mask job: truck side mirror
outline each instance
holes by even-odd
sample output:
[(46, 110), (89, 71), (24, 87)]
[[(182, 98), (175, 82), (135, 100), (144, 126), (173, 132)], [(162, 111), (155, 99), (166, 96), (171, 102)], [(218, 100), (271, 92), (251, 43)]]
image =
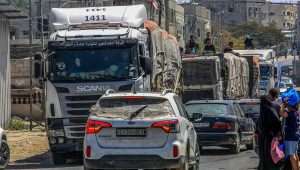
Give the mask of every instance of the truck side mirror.
[(141, 65), (143, 69), (146, 74), (151, 74), (153, 70), (152, 60), (150, 58), (146, 57), (142, 57), (140, 58), (141, 60)]
[(34, 57), (34, 78), (39, 79), (37, 78), (42, 78), (43, 76), (43, 71), (44, 73), (43, 69), (42, 60), (42, 55), (40, 54), (35, 54)]

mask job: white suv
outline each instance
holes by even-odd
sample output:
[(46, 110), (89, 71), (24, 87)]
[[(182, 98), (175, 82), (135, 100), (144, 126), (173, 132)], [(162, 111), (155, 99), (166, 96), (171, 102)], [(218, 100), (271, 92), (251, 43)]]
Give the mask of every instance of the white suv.
[(197, 142), (197, 136), (192, 123), (188, 120), (188, 116), (177, 94), (164, 92), (165, 93), (113, 93), (107, 94), (100, 98), (96, 105), (92, 107), (90, 116), (86, 125), (86, 133), (84, 141), (84, 167), (86, 170), (95, 169), (180, 169), (184, 170), (193, 169), (199, 169), (200, 154)]

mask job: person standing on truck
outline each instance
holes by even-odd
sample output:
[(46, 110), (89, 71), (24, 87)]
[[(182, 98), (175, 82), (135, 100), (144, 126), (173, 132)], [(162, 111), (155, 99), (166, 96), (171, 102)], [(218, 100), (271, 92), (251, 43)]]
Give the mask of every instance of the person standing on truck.
[(231, 53), (237, 56), (240, 56), (240, 54), (236, 52), (233, 51), (234, 45), (234, 44), (231, 40), (228, 44), (228, 46), (224, 49), (224, 53)]
[(211, 39), (207, 39), (205, 43), (204, 52), (205, 54), (209, 53), (210, 55), (212, 53), (213, 54), (217, 53), (216, 52), (215, 46), (212, 44), (212, 40)]
[(245, 48), (246, 49), (254, 49), (253, 40), (250, 36), (251, 35), (247, 35), (245, 41), (244, 40)]
[(192, 36), (191, 34), (190, 39), (187, 45), (187, 53), (196, 54), (197, 52), (198, 44), (196, 43), (193, 34)]

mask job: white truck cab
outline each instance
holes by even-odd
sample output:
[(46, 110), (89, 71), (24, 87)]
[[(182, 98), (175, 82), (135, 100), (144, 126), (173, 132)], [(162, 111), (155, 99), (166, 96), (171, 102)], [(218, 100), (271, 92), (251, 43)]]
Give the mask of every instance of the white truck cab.
[(56, 31), (52, 33), (48, 45), (48, 53), (45, 64), (46, 70), (45, 88), (46, 94), (46, 114), (49, 142), (55, 164), (61, 164), (65, 163), (67, 153), (82, 152), (82, 142), (84, 135), (85, 124), (89, 115), (89, 109), (107, 89), (113, 89), (117, 91), (130, 91), (133, 87), (138, 91), (150, 91), (150, 75), (151, 69), (144, 63), (150, 60), (149, 47), (149, 39), (148, 32), (143, 26), (144, 22), (147, 18), (146, 8), (142, 5), (134, 6), (110, 7), (70, 8), (53, 8), (52, 12), (55, 19), (53, 25)]
[(152, 91), (154, 86), (152, 82), (162, 82), (159, 87), (165, 87), (166, 84), (177, 87), (180, 81), (180, 77), (181, 59), (178, 46), (175, 38), (159, 28), (156, 23), (149, 21), (147, 26), (147, 13), (146, 8), (142, 5), (135, 5), (133, 6), (93, 7), (83, 8), (53, 8), (52, 12), (54, 20), (53, 25), (56, 32), (52, 33), (48, 45), (47, 55), (45, 62), (46, 73), (44, 77), (45, 91), (45, 104), (48, 134), (49, 142), (55, 164), (63, 164), (70, 154), (75, 152), (82, 156), (82, 146), (86, 121), (89, 115), (89, 109), (104, 93), (108, 89), (112, 89), (119, 92), (131, 91), (133, 89), (138, 92), (143, 92)]

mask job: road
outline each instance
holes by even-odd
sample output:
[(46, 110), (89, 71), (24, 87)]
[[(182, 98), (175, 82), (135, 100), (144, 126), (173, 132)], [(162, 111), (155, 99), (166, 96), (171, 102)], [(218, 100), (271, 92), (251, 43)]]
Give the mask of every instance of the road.
[[(204, 148), (201, 158), (200, 167), (201, 170), (255, 170), (257, 166), (258, 160), (256, 154), (252, 151), (243, 151), (239, 154), (228, 154), (228, 150), (220, 148)], [(7, 169), (11, 169), (41, 170), (81, 170), (83, 169), (81, 165), (72, 165), (71, 161), (69, 165), (61, 167), (56, 167), (51, 164), (48, 153), (43, 154), (34, 157), (26, 160), (19, 161), (10, 165)]]

